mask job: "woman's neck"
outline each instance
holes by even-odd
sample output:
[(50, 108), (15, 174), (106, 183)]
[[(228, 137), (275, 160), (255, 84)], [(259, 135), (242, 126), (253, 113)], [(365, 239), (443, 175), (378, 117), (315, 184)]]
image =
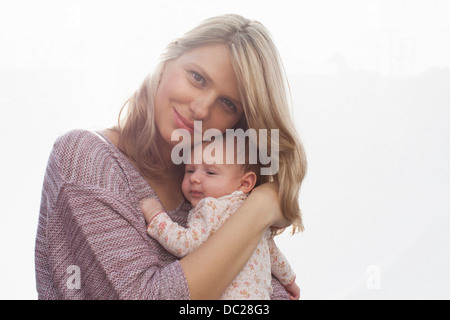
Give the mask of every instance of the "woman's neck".
[[(166, 142), (158, 135), (157, 138), (159, 149), (158, 149), (162, 158), (164, 163), (169, 164), (166, 172), (162, 172), (161, 176), (164, 176), (163, 180), (169, 179), (174, 180), (182, 180), (184, 172), (184, 166), (174, 164), (171, 158), (172, 146)], [(103, 132), (114, 145), (119, 148), (119, 144), (120, 136), (118, 132), (114, 130), (110, 129), (103, 130)], [(126, 155), (132, 164), (139, 169), (139, 166), (131, 159)], [(161, 180), (150, 177), (146, 177), (147, 180)]]
[[(176, 165), (172, 160), (172, 150), (174, 146), (165, 141), (157, 131), (156, 137), (158, 146), (158, 151), (162, 158), (164, 163), (167, 164), (168, 169), (166, 173), (171, 177), (174, 173), (178, 178), (180, 174), (182, 174), (183, 174), (184, 170), (180, 165)], [(180, 172), (182, 169), (181, 173)]]

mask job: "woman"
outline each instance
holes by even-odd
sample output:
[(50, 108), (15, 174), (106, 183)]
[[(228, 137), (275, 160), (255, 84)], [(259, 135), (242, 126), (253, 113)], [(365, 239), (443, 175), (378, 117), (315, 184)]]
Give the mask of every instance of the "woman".
[[(37, 287), (40, 299), (217, 299), (246, 263), (268, 226), (282, 228), (291, 225), (302, 230), (297, 194), (306, 169), (306, 160), (289, 112), (284, 78), (277, 52), (266, 30), (260, 23), (248, 20), (236, 15), (225, 15), (209, 19), (168, 46), (158, 66), (126, 104), (127, 112), (117, 127), (98, 133), (78, 130), (69, 132), (57, 140), (50, 156), (44, 182), (36, 246), (36, 265)], [(193, 121), (202, 121), (202, 129), (216, 128), (223, 132), (231, 128), (279, 129), (279, 172), (272, 177), (266, 177), (265, 183), (255, 189), (241, 207), (218, 231), (196, 250), (179, 261), (146, 235), (146, 228), (138, 202), (147, 197), (158, 198), (173, 220), (184, 226), (190, 206), (183, 197), (180, 186), (184, 167), (174, 165), (170, 158), (172, 148), (179, 142), (171, 140), (171, 134), (177, 127), (193, 132)], [(273, 279), (274, 291), (273, 299), (288, 297), (281, 285)]]

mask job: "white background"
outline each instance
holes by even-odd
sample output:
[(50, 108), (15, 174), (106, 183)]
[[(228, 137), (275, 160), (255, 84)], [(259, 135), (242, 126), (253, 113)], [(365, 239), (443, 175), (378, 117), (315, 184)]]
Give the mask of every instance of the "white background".
[(75, 128), (96, 129), (115, 125), (120, 107), (150, 71), (162, 49), (167, 43), (208, 17), (224, 13), (237, 13), (260, 21), (270, 29), (283, 59), (291, 86), (296, 124), (307, 151), (309, 170), (302, 188), (300, 200), (307, 231), (294, 236), (284, 235), (276, 240), (295, 268), (304, 299), (450, 299), (450, 236), (448, 231), (450, 216), (450, 2), (425, 0), (323, 1), (230, 1), (203, 0), (189, 1), (34, 1), (0, 0), (0, 186), (1, 204), (0, 227), (0, 299), (36, 299), (34, 264), (34, 247), (43, 177), (49, 153), (57, 136)]

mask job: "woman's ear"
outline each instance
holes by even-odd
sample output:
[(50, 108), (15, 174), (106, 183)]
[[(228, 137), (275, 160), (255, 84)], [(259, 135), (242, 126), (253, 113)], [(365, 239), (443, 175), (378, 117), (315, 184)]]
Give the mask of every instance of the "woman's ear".
[(255, 173), (251, 171), (246, 173), (241, 177), (240, 181), (240, 185), (238, 189), (239, 190), (245, 192), (243, 193), (247, 193), (251, 191), (254, 187), (256, 183), (257, 178)]

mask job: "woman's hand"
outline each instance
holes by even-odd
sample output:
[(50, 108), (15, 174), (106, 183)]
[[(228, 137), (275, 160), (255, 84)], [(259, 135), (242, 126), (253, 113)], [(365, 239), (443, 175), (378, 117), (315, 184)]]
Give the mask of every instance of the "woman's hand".
[(300, 289), (298, 285), (294, 282), (291, 283), (285, 287), (288, 292), (288, 293), (290, 300), (299, 300), (300, 296)]
[(164, 211), (163, 207), (162, 206), (158, 200), (151, 198), (146, 198), (140, 201), (140, 206), (144, 216), (144, 218), (147, 224), (149, 224), (154, 217), (158, 214)]
[(249, 197), (256, 198), (258, 202), (260, 202), (264, 214), (267, 214), (269, 219), (272, 230), (282, 229), (287, 227), (292, 224), (283, 215), (281, 209), (278, 191), (278, 184), (275, 182), (269, 182), (261, 185), (255, 188), (251, 193)]

